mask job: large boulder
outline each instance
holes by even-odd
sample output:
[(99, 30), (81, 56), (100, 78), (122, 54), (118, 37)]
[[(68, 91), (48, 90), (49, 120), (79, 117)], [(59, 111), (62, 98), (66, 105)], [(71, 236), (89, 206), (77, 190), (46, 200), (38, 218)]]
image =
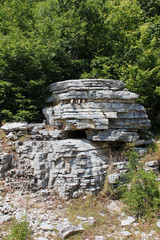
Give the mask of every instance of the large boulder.
[(46, 100), (50, 105), (42, 110), (49, 124), (54, 127), (65, 131), (71, 131), (82, 130), (86, 131), (87, 138), (93, 141), (105, 141), (109, 142), (118, 141), (133, 142), (137, 141), (139, 137), (136, 133), (140, 130), (144, 130), (150, 127), (150, 122), (146, 114), (144, 107), (136, 103), (138, 95), (127, 90), (123, 82), (116, 80), (94, 79), (82, 79), (78, 80), (70, 80), (54, 83), (50, 85), (51, 96)]

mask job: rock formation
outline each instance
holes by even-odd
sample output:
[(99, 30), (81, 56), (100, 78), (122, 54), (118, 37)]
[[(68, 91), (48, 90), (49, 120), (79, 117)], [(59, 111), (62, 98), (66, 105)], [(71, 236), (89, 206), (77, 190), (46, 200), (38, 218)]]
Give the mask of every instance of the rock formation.
[(92, 79), (84, 79), (80, 80), (70, 80), (62, 82), (54, 83), (50, 85), (50, 90), (53, 94), (46, 100), (51, 106), (44, 108), (43, 112), (49, 124), (56, 129), (60, 129), (66, 131), (70, 131), (71, 138), (74, 131), (83, 130), (89, 140), (94, 141), (99, 141), (112, 142), (119, 141), (132, 142), (139, 139), (139, 137), (137, 132), (142, 129), (145, 130), (150, 126), (150, 122), (147, 117), (144, 107), (135, 103), (138, 97), (138, 95), (127, 90), (123, 82), (116, 80)]
[[(80, 80), (70, 80), (54, 83), (50, 85), (51, 96), (47, 100), (48, 106), (42, 110), (50, 126), (48, 129), (44, 124), (39, 125), (33, 124), (20, 124), (20, 128), (14, 128), (12, 124), (12, 131), (7, 126), (3, 126), (3, 129), (8, 132), (12, 132), (12, 137), (19, 135), (23, 135), (23, 131), (30, 133), (30, 138), (26, 141), (16, 141), (16, 149), (18, 154), (18, 158), (15, 162), (16, 169), (12, 170), (8, 176), (8, 184), (10, 184), (12, 174), (24, 181), (24, 188), (30, 188), (33, 190), (49, 187), (57, 190), (61, 196), (65, 198), (76, 197), (85, 192), (89, 193), (99, 191), (103, 185), (104, 180), (111, 165), (116, 169), (118, 175), (114, 176), (110, 176), (111, 182), (119, 176), (120, 173), (125, 171), (128, 158), (125, 153), (126, 144), (134, 143), (136, 149), (142, 156), (146, 151), (145, 147), (151, 140), (141, 138), (141, 133), (146, 131), (150, 126), (150, 122), (147, 117), (144, 107), (136, 103), (138, 95), (125, 89), (125, 84), (117, 80), (91, 79), (84, 79)], [(15, 180), (11, 187), (18, 186)]]

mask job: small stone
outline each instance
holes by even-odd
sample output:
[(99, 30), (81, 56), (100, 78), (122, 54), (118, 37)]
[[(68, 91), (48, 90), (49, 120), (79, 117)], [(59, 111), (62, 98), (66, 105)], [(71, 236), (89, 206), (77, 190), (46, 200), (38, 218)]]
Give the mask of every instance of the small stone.
[(18, 137), (14, 134), (11, 132), (5, 137), (9, 139), (9, 140), (13, 140), (13, 141), (18, 139)]
[(141, 233), (141, 238), (143, 238), (143, 240), (147, 239), (147, 234), (144, 232)]
[(56, 236), (56, 233), (53, 231), (50, 233), (54, 236)]
[(120, 214), (121, 210), (121, 206), (119, 201), (113, 200), (112, 202), (112, 200), (108, 203), (107, 207), (108, 209), (111, 213), (115, 212), (119, 212)]
[(58, 235), (61, 239), (65, 239), (65, 238), (70, 236), (76, 233), (81, 232), (85, 230), (82, 226), (78, 226), (78, 227), (71, 225), (68, 223), (62, 223), (57, 225), (57, 230), (59, 230), (59, 234)]
[(85, 217), (77, 216), (76, 218), (83, 221), (87, 221), (87, 218)]
[(152, 229), (149, 234), (148, 233), (147, 237), (153, 237), (151, 236), (155, 234), (155, 233), (154, 229), (153, 231)]
[(120, 174), (115, 173), (113, 174), (108, 175), (108, 183), (111, 184), (115, 184), (117, 180), (118, 181), (120, 177)]
[(18, 220), (22, 219), (23, 215), (22, 212), (17, 212), (15, 216), (17, 220)]
[(41, 227), (39, 228), (45, 231), (52, 231), (54, 227), (52, 224), (49, 224), (45, 222), (42, 222), (39, 227)]
[(156, 224), (159, 229), (160, 227), (160, 220), (159, 218)]
[(135, 218), (134, 218), (130, 216), (128, 216), (128, 218), (124, 220), (121, 221), (121, 226), (124, 226), (129, 225), (135, 221)]
[(104, 236), (95, 236), (95, 240), (105, 240)]
[(126, 231), (121, 231), (120, 233), (124, 236), (131, 236), (132, 234), (130, 232)]
[(139, 231), (135, 231), (135, 235), (137, 236), (141, 233)]
[(133, 223), (133, 226), (138, 226), (140, 224), (136, 223)]
[(145, 166), (150, 167), (154, 167), (159, 166), (159, 161), (149, 161), (151, 162), (147, 162), (146, 161)]
[(0, 224), (4, 224), (2, 223), (6, 222), (10, 220), (12, 216), (8, 215), (3, 215), (5, 216), (0, 216)]

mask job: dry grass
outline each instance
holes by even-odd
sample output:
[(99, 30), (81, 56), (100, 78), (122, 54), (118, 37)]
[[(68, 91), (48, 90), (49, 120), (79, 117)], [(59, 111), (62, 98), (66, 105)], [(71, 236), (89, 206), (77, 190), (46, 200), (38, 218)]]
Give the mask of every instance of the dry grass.
[(13, 145), (10, 146), (8, 143), (9, 143), (9, 141), (6, 137), (6, 135), (4, 131), (2, 130), (0, 130), (0, 152), (13, 153), (15, 150), (15, 146)]
[(54, 127), (49, 125), (46, 125), (45, 128), (47, 131), (54, 130)]
[(155, 144), (149, 147), (149, 152), (143, 159), (144, 162), (147, 162), (156, 160), (160, 161), (160, 138)]
[[(82, 197), (77, 199), (70, 200), (67, 204), (68, 208), (66, 214), (70, 221), (75, 225), (79, 224), (80, 220), (75, 217), (79, 216), (87, 218), (90, 217), (94, 217), (95, 221), (94, 225), (82, 225), (85, 229), (84, 233), (74, 235), (67, 239), (77, 240), (84, 239), (95, 240), (95, 236), (101, 235), (110, 240), (115, 239), (120, 239), (120, 233), (124, 227), (121, 227), (120, 220), (122, 217), (122, 211), (110, 212), (107, 207), (110, 201), (108, 197), (102, 194), (97, 195), (99, 196), (92, 196), (88, 195), (86, 198)], [(142, 233), (150, 234), (151, 230), (155, 230), (155, 234), (160, 237), (160, 230), (156, 226), (156, 219), (146, 220), (139, 219), (137, 222), (139, 224), (136, 226), (131, 225), (125, 227), (125, 230), (133, 234), (129, 237), (123, 239), (138, 240), (142, 239), (141, 234)], [(119, 201), (121, 207), (124, 208), (124, 204)], [(136, 231), (140, 233), (137, 236), (135, 233)], [(154, 239), (154, 234), (152, 238), (149, 239)], [(110, 237), (107, 236), (110, 235)]]
[(74, 239), (76, 240), (89, 238), (87, 239), (95, 239), (96, 234), (97, 235), (104, 235), (112, 233), (115, 229), (115, 228), (119, 228), (119, 221), (117, 217), (117, 214), (111, 214), (108, 209), (107, 206), (108, 201), (109, 201), (108, 197), (102, 197), (101, 195), (97, 196), (93, 196), (89, 195), (85, 197), (87, 198), (82, 197), (78, 199), (71, 200), (68, 205), (67, 216), (69, 219), (74, 225), (79, 223), (81, 221), (75, 217), (79, 216), (87, 218), (90, 217), (93, 217), (95, 221), (92, 225), (83, 225), (86, 230), (84, 233), (75, 236), (67, 239)]

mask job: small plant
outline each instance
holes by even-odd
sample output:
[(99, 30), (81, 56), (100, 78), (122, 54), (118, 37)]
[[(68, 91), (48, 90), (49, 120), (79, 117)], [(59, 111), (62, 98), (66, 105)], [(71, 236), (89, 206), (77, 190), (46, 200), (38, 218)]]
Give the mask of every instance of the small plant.
[(31, 239), (31, 230), (29, 226), (29, 223), (27, 222), (26, 217), (23, 217), (20, 221), (14, 220), (13, 221), (12, 226), (11, 224), (10, 232), (6, 240), (22, 240)]

